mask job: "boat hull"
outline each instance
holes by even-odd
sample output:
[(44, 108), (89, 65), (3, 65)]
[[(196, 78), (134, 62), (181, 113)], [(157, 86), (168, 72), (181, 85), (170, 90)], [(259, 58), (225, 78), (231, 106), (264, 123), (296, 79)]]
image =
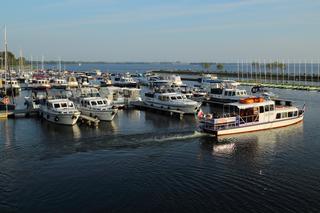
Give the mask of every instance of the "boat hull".
[(66, 114), (54, 113), (46, 111), (41, 110), (40, 112), (40, 116), (46, 120), (51, 122), (54, 123), (64, 125), (75, 125), (80, 115), (80, 112), (76, 112), (72, 114)]
[(200, 109), (201, 103), (200, 103), (196, 105), (186, 105), (170, 104), (171, 103), (164, 104), (152, 101), (144, 101), (145, 104), (150, 106), (157, 107), (162, 109), (175, 110), (184, 112), (186, 114), (193, 114), (197, 112)]
[(271, 122), (266, 123), (254, 124), (243, 126), (236, 127), (228, 129), (216, 130), (211, 130), (210, 128), (200, 127), (200, 129), (204, 132), (210, 133), (215, 135), (218, 136), (236, 134), (251, 132), (266, 130), (271, 129), (284, 127), (292, 125), (303, 121), (303, 115), (300, 116), (295, 118), (294, 118)]
[(83, 108), (79, 108), (79, 111), (84, 115), (90, 116), (91, 117), (96, 118), (102, 121), (112, 121), (115, 116), (117, 113), (118, 109), (110, 109), (102, 111), (100, 110), (95, 110)]

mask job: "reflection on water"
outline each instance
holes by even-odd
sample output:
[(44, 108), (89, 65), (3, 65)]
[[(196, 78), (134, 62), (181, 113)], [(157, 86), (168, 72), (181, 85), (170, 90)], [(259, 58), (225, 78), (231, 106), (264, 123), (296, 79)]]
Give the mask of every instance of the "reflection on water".
[(237, 134), (225, 136), (213, 137), (204, 137), (200, 140), (203, 150), (212, 149), (212, 155), (231, 155), (244, 149), (247, 154), (251, 153), (252, 154), (266, 151), (267, 148), (269, 152), (274, 152), (277, 147), (278, 143), (285, 141), (290, 144), (290, 138), (297, 137), (297, 136), (301, 137), (303, 134), (303, 122), (291, 126), (268, 130), (241, 134)]

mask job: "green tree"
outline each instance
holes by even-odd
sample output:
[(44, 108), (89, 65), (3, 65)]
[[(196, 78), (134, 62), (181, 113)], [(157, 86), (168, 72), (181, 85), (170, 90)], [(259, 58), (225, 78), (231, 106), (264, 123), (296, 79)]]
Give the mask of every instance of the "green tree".
[(216, 67), (218, 71), (222, 71), (224, 69), (224, 65), (222, 63), (218, 63), (216, 66)]
[(210, 63), (204, 62), (206, 63), (201, 63), (202, 68), (206, 71), (210, 71), (209, 70), (212, 64)]

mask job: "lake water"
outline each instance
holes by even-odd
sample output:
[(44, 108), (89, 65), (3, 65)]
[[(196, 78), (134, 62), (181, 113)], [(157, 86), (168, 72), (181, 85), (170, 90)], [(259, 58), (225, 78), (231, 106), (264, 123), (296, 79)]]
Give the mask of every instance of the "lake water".
[[(295, 101), (300, 105), (306, 104), (305, 122), (284, 128), (238, 135), (217, 139), (196, 132), (197, 122), (193, 116), (187, 116), (181, 120), (157, 113), (134, 110), (120, 111), (112, 122), (104, 122), (96, 129), (85, 126), (76, 125), (72, 127), (60, 126), (35, 118), (8, 119), (0, 121), (0, 212), (175, 212), (320, 212), (320, 133), (319, 129), (320, 101), (320, 93), (314, 92), (283, 90), (271, 90), (281, 96)], [(215, 110), (207, 106), (203, 106), (204, 111)]]

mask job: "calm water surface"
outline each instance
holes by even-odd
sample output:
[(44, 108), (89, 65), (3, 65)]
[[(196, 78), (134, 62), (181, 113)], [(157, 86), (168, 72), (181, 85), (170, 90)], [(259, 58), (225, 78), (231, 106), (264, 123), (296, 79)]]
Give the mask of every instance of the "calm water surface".
[[(185, 117), (182, 121), (159, 114), (134, 110), (120, 112), (111, 123), (103, 123), (96, 129), (78, 125), (71, 127), (60, 126), (33, 118), (8, 119), (0, 121), (0, 212), (175, 212), (319, 212), (320, 208), (320, 122), (320, 93), (312, 92), (284, 90), (273, 90), (277, 94), (294, 100), (301, 104), (306, 103), (307, 109), (304, 123), (285, 128), (227, 137), (218, 140), (195, 132), (197, 124), (193, 116)], [(206, 105), (203, 110), (209, 110)]]

